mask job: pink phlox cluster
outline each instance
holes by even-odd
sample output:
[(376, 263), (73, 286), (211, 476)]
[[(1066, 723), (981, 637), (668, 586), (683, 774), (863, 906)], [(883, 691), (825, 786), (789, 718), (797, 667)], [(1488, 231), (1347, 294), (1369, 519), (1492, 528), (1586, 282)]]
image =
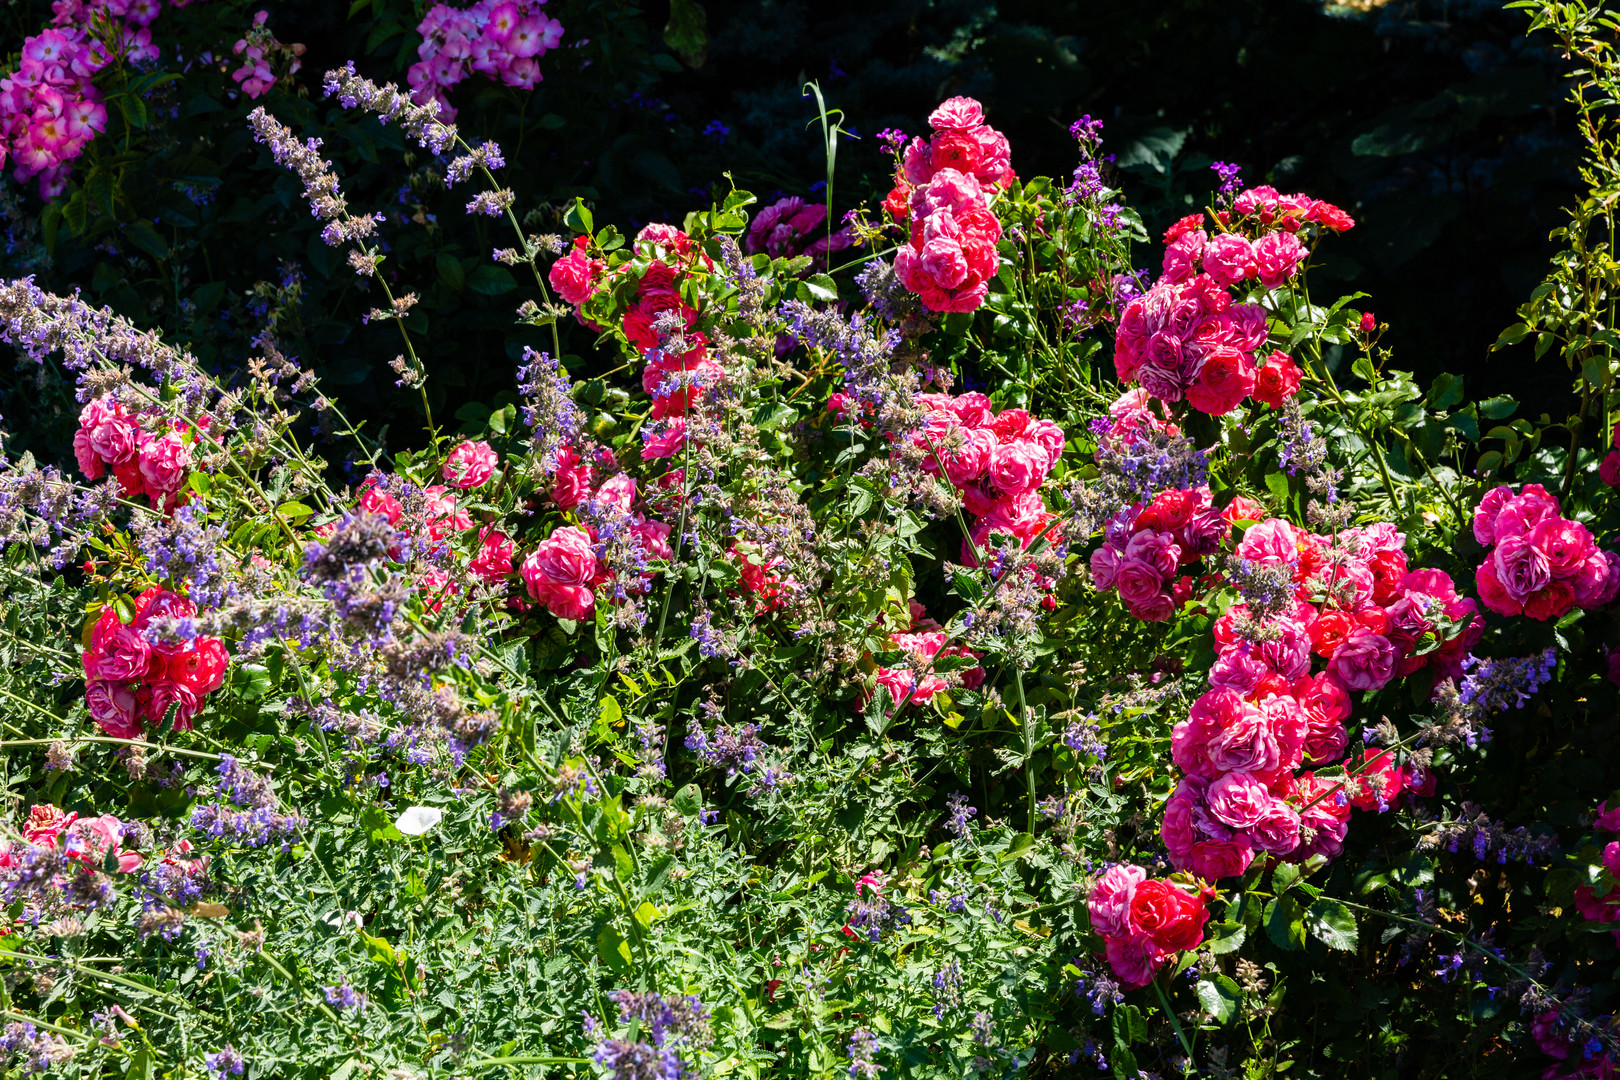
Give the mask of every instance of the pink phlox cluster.
[(1127, 863), (1109, 866), (1089, 890), (1087, 905), (1092, 928), (1103, 938), (1107, 961), (1124, 989), (1144, 987), (1179, 954), (1195, 948), (1203, 941), (1203, 929), (1209, 917), (1206, 902), (1212, 891), (1202, 888), (1188, 888), (1167, 879), (1149, 879), (1144, 869)]
[(996, 248), (1003, 230), (990, 205), (995, 192), (1015, 182), (1007, 138), (984, 123), (981, 105), (971, 98), (957, 97), (942, 103), (928, 118), (934, 134), (929, 139), (915, 138), (904, 150), (894, 189), (884, 204), (897, 219), (903, 202), (909, 238), (896, 253), (895, 270), (904, 286), (920, 296), (927, 309), (940, 312), (972, 312), (982, 305), (998, 266)]
[(765, 253), (774, 258), (810, 257), (814, 260), (824, 260), (828, 254), (850, 247), (854, 239), (848, 225), (833, 231), (829, 237), (826, 227), (827, 207), (821, 203), (806, 203), (801, 197), (791, 196), (783, 198), (759, 211), (751, 223), (741, 246), (747, 254)]
[(1105, 542), (1089, 556), (1093, 582), (1100, 591), (1117, 591), (1133, 616), (1144, 621), (1165, 621), (1192, 596), (1193, 582), (1189, 577), (1176, 578), (1178, 570), (1218, 551), (1231, 534), (1231, 525), (1213, 505), (1209, 488), (1171, 489), (1160, 493), (1150, 505), (1136, 504), (1105, 522)]
[(431, 7), (417, 29), (424, 39), (417, 51), (419, 60), (408, 69), (407, 78), (417, 104), (440, 103), (440, 118), (447, 123), (453, 122), (456, 112), (449, 102), (448, 91), (474, 72), (514, 88), (532, 90), (542, 79), (538, 57), (558, 46), (564, 30), (560, 22), (543, 14), (544, 0), (480, 0), (470, 8), (458, 9), (442, 3)]
[(306, 48), (302, 43), (284, 44), (279, 42), (267, 26), (268, 11), (257, 11), (247, 33), (233, 44), (233, 54), (241, 58), (241, 66), (231, 72), (231, 77), (250, 99), (256, 99), (267, 93), (278, 80), (277, 67), (282, 68), (281, 75), (289, 77), (299, 71)]
[(1487, 492), (1473, 515), (1473, 529), (1476, 539), (1490, 550), (1476, 572), (1476, 585), (1481, 599), (1490, 610), (1501, 615), (1524, 614), (1541, 621), (1557, 619), (1575, 607), (1593, 609), (1609, 604), (1620, 591), (1620, 553), (1600, 551), (1584, 524), (1560, 516), (1560, 501), (1540, 485), (1528, 484), (1517, 490), (1503, 484)]
[[(0, 76), (0, 166), (9, 155), (17, 181), (24, 183), (37, 178), (42, 198), (53, 198), (65, 189), (70, 163), (78, 157), (92, 138), (106, 130), (107, 112), (101, 95), (93, 83), (94, 76), (115, 60), (144, 65), (160, 57), (149, 27), (163, 11), (164, 0), (54, 0), (51, 27), (23, 40), (17, 70)], [(170, 7), (183, 8), (194, 0), (166, 0)], [(92, 35), (91, 26), (101, 20), (107, 31)]]
[(125, 624), (114, 607), (103, 608), (91, 631), (88, 647), (81, 655), (86, 682), (86, 704), (91, 717), (109, 737), (139, 739), (148, 724), (159, 725), (172, 710), (175, 730), (189, 730), (207, 695), (223, 685), (230, 657), (220, 638), (159, 633), (157, 622), (183, 626), (198, 614), (190, 599), (153, 585), (135, 599), (133, 622)]

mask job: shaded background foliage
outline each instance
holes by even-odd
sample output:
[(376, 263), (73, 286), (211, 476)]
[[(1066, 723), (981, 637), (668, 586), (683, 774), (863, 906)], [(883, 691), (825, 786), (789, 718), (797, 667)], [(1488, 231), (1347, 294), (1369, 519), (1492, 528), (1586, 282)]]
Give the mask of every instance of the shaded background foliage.
[[(817, 80), (854, 135), (839, 151), (834, 213), (887, 191), (887, 161), (874, 136), (888, 126), (914, 132), (942, 96), (973, 94), (1010, 138), (1021, 175), (1061, 175), (1073, 162), (1065, 128), (1082, 112), (1101, 117), (1127, 193), (1155, 234), (1208, 195), (1213, 159), (1243, 164), (1246, 178), (1313, 193), (1350, 209), (1360, 222), (1317, 273), (1367, 291), (1400, 359), (1424, 380), (1446, 369), (1466, 374), (1473, 396), (1512, 390), (1534, 415), (1566, 390), (1559, 379), (1523, 385), (1524, 347), (1490, 355), (1487, 348), (1540, 276), (1573, 179), (1574, 146), (1561, 107), (1558, 55), (1524, 33), (1526, 16), (1485, 0), (1410, 0), (1351, 9), (1293, 0), (1182, 0), (1151, 4), (1015, 0), (992, 6), (955, 0), (724, 0), (643, 7), (603, 0), (553, 0), (566, 32), (562, 47), (542, 58), (545, 81), (531, 94), (472, 78), (455, 91), (463, 130), (501, 141), (520, 205), (561, 204), (580, 193), (596, 206), (596, 219), (630, 229), (705, 206), (727, 180), (759, 193), (821, 197), (826, 165), (806, 80)], [(119, 114), (101, 143), (130, 146), (128, 154), (82, 160), (62, 205), (83, 207), (41, 230), (39, 197), (8, 180), (6, 274), (32, 272), (55, 291), (77, 286), (145, 325), (181, 326), (197, 354), (223, 371), (240, 362), (268, 322), (287, 352), (315, 360), (325, 379), (357, 398), (374, 429), (413, 406), (385, 368), (398, 346), (392, 331), (360, 324), (374, 302), (321, 244), (292, 179), (251, 142), (227, 65), (197, 61), (153, 94), (153, 120), (126, 132)], [(297, 130), (319, 132), (341, 167), (351, 204), (386, 211), (394, 272), (423, 298), (411, 321), (434, 342), (427, 360), (435, 409), (503, 401), (522, 345), (541, 343), (538, 331), (507, 332), (505, 312), (534, 293), (487, 260), (497, 238), (393, 131), (336, 110), (319, 95), (319, 73), (352, 58), (371, 77), (401, 79), (417, 45), (422, 2), (291, 0), (264, 3), (278, 39), (307, 45), (302, 72), (261, 100)], [(223, 55), (261, 5), (214, 0), (166, 15), (154, 28), (166, 70), (180, 71), (174, 56)], [(61, 390), (8, 382), (0, 414), (32, 416), (22, 439), (61, 452), (70, 407)], [(46, 2), (13, 4), (3, 45), (10, 54), (50, 16)], [(571, 354), (589, 351), (590, 335), (575, 326), (564, 337)]]

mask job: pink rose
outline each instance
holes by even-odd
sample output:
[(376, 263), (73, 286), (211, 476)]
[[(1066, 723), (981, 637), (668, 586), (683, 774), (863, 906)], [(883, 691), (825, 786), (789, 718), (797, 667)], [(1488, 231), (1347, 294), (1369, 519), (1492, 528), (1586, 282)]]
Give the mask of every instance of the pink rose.
[(629, 513), (637, 495), (636, 481), (629, 474), (620, 472), (610, 477), (599, 486), (594, 496), (594, 503), (601, 508), (611, 508), (625, 514)]
[(78, 813), (65, 813), (51, 803), (31, 806), (27, 821), (23, 827), (23, 837), (29, 844), (52, 849), (56, 848), (59, 837), (78, 820)]
[(466, 490), (482, 486), (490, 479), (498, 462), (498, 455), (486, 441), (464, 441), (453, 449), (448, 456), (443, 468), (444, 479), (458, 489)]
[(1130, 905), (1136, 889), (1147, 877), (1146, 871), (1136, 865), (1116, 864), (1105, 871), (1093, 886), (1088, 898), (1088, 909), (1093, 929), (1103, 936), (1118, 936), (1129, 932), (1128, 920)]
[(1181, 563), (1182, 554), (1172, 531), (1160, 531), (1143, 525), (1145, 514), (1138, 518), (1138, 531), (1134, 533), (1126, 544), (1123, 554), (1125, 559), (1141, 561), (1149, 565), (1160, 575), (1167, 578), (1173, 574)]
[(1210, 415), (1223, 415), (1233, 410), (1255, 389), (1255, 369), (1248, 355), (1229, 348), (1218, 348), (1207, 356), (1199, 371), (1198, 378), (1186, 390), (1186, 400), (1195, 408)]
[(1176, 601), (1170, 594), (1158, 593), (1144, 600), (1127, 604), (1128, 610), (1133, 617), (1145, 622), (1160, 622), (1169, 621), (1176, 609)]
[(1213, 688), (1225, 688), (1245, 694), (1253, 692), (1263, 679), (1271, 674), (1271, 669), (1256, 652), (1241, 648), (1232, 648), (1219, 655), (1208, 676), (1209, 685)]
[[(1611, 450), (1604, 459), (1599, 468), (1599, 476), (1602, 482), (1611, 487), (1620, 488), (1620, 450)], [(76, 452), (78, 444), (76, 438), (75, 443)], [(84, 460), (81, 456), (81, 466)]]
[(1497, 580), (1508, 594), (1521, 603), (1548, 585), (1552, 578), (1551, 569), (1545, 555), (1522, 534), (1516, 534), (1500, 540), (1489, 558)]
[(1558, 500), (1539, 485), (1525, 485), (1518, 495), (1504, 502), (1494, 521), (1495, 542), (1499, 544), (1508, 539), (1522, 536), (1543, 520), (1558, 516), (1560, 508)]
[(486, 526), (481, 530), (479, 552), (469, 561), (468, 570), (488, 584), (499, 586), (512, 571), (512, 560), (515, 548), (513, 541), (504, 533)]
[(1613, 601), (1620, 590), (1620, 554), (1611, 551), (1595, 552), (1581, 566), (1571, 580), (1574, 602), (1586, 610), (1604, 606)]
[(597, 571), (597, 562), (593, 542), (589, 534), (579, 527), (565, 526), (557, 529), (523, 560), (521, 574), (532, 597), (542, 599), (534, 593), (539, 585), (584, 586), (592, 581)]
[(1101, 591), (1106, 591), (1114, 587), (1121, 560), (1120, 550), (1106, 544), (1091, 553), (1089, 562), (1094, 585)]
[(1567, 613), (1575, 604), (1575, 593), (1571, 582), (1554, 581), (1526, 599), (1524, 606), (1524, 615), (1542, 621), (1558, 618)]
[(1399, 655), (1395, 647), (1387, 638), (1364, 627), (1359, 626), (1347, 635), (1343, 643), (1334, 652), (1329, 663), (1329, 674), (1348, 691), (1378, 690), (1388, 683), (1395, 673), (1395, 665)]
[(199, 695), (183, 684), (167, 679), (162, 679), (147, 686), (139, 696), (141, 712), (146, 720), (155, 726), (160, 726), (169, 714), (170, 708), (174, 710), (173, 731), (193, 730), (192, 720), (202, 707), (202, 701)]
[(1167, 246), (1162, 262), (1163, 280), (1177, 284), (1187, 281), (1198, 273), (1198, 264), (1209, 238), (1203, 230), (1193, 230), (1178, 237)]
[(1166, 960), (1166, 956), (1146, 936), (1114, 937), (1106, 937), (1106, 957), (1121, 986), (1126, 989), (1135, 989), (1148, 985)]
[(686, 426), (684, 418), (677, 417), (660, 421), (657, 430), (649, 426), (643, 426), (642, 430), (644, 443), (641, 453), (643, 460), (654, 460), (671, 458), (680, 452), (685, 443), (686, 433)]
[(571, 446), (564, 446), (557, 453), (557, 463), (550, 495), (562, 510), (570, 510), (582, 502), (588, 493), (591, 479), (591, 471), (588, 464), (583, 464), (576, 450)]
[(145, 638), (133, 627), (124, 625), (113, 607), (103, 609), (92, 631), (90, 649), (83, 654), (83, 664), (87, 678), (124, 682), (140, 679), (146, 675), (152, 663), (152, 650)]
[(972, 98), (963, 96), (951, 97), (943, 102), (929, 115), (928, 122), (934, 131), (970, 131), (984, 124), (984, 116), (981, 104)]
[(1289, 278), (1293, 277), (1299, 265), (1309, 253), (1294, 234), (1286, 232), (1274, 232), (1263, 237), (1254, 244), (1254, 265), (1261, 284), (1268, 289), (1280, 289)]
[(1299, 846), (1301, 818), (1296, 811), (1281, 800), (1273, 800), (1266, 809), (1258, 822), (1247, 830), (1248, 835), (1255, 847), (1274, 855), (1287, 855)]
[(178, 491), (185, 481), (186, 471), (192, 460), (191, 448), (178, 432), (170, 432), (160, 437), (146, 440), (139, 449), (139, 465), (141, 474), (149, 493), (162, 494)]
[(531, 589), (531, 594), (539, 601), (556, 617), (576, 621), (590, 620), (595, 610), (595, 598), (593, 590), (586, 586), (548, 585), (541, 586), (538, 590)]
[(1223, 775), (1211, 782), (1207, 795), (1209, 813), (1220, 822), (1234, 829), (1248, 829), (1257, 824), (1265, 816), (1274, 800), (1264, 783), (1249, 773), (1236, 772)]
[(941, 289), (952, 289), (966, 282), (969, 270), (961, 245), (954, 240), (942, 237), (927, 241), (919, 255), (918, 272), (932, 284)]
[(1246, 872), (1253, 860), (1253, 847), (1240, 835), (1227, 840), (1207, 840), (1196, 843), (1189, 854), (1186, 868), (1206, 881), (1214, 882), (1224, 878), (1240, 876)]
[(373, 486), (368, 486), (359, 499), (359, 509), (364, 512), (378, 514), (386, 518), (390, 525), (397, 525), (404, 513), (403, 507), (393, 495), (378, 490)]
[(1237, 558), (1269, 566), (1297, 563), (1299, 556), (1299, 542), (1294, 528), (1285, 520), (1272, 518), (1249, 528), (1236, 548)]
[(1295, 620), (1284, 616), (1277, 616), (1265, 623), (1277, 635), (1258, 646), (1259, 655), (1270, 668), (1290, 680), (1298, 679), (1309, 672), (1311, 649), (1311, 638), (1305, 627)]
[(121, 406), (104, 398), (97, 398), (86, 404), (80, 412), (79, 422), (89, 448), (107, 464), (120, 464), (130, 459), (136, 451), (140, 432), (138, 427)]
[(1115, 586), (1122, 600), (1129, 604), (1143, 603), (1162, 592), (1164, 581), (1163, 576), (1151, 565), (1139, 559), (1126, 559), (1120, 566), (1115, 578)]
[(1620, 805), (1613, 809), (1608, 809), (1605, 802), (1601, 802), (1596, 812), (1596, 817), (1593, 823), (1594, 828), (1616, 833), (1620, 833)]
[(1506, 485), (1498, 485), (1483, 497), (1473, 516), (1472, 526), (1477, 541), (1483, 546), (1489, 547), (1496, 542), (1495, 529), (1495, 520), (1502, 507), (1514, 494), (1512, 488)]
[(960, 429), (962, 437), (962, 445), (955, 450), (939, 451), (947, 479), (956, 487), (964, 487), (986, 474), (997, 446), (994, 434), (986, 428)]
[(1223, 773), (1240, 772), (1271, 773), (1279, 767), (1281, 758), (1277, 740), (1263, 716), (1257, 710), (1230, 727), (1226, 728), (1212, 737), (1205, 750), (1211, 778)]
[(589, 257), (584, 250), (581, 241), (588, 243), (589, 237), (579, 237), (573, 250), (553, 264), (548, 276), (550, 283), (564, 301), (577, 306), (582, 304), (591, 296), (595, 280), (605, 269), (603, 262)]
[(1476, 570), (1476, 586), (1481, 599), (1490, 610), (1498, 614), (1507, 615), (1516, 615), (1523, 612), (1523, 601), (1513, 596), (1498, 579), (1493, 558), (1488, 556)]
[(103, 460), (91, 445), (88, 432), (82, 428), (75, 432), (73, 439), (73, 450), (78, 466), (89, 480), (99, 480), (104, 474)]
[(110, 737), (124, 739), (138, 739), (142, 732), (142, 726), (137, 713), (138, 704), (136, 694), (124, 683), (91, 677), (86, 683), (86, 704), (92, 720)]
[(1559, 517), (1548, 517), (1536, 524), (1526, 535), (1529, 542), (1544, 556), (1551, 576), (1555, 579), (1564, 579), (1580, 572), (1583, 564), (1597, 551), (1588, 529), (1583, 524)]
[(1213, 237), (1203, 251), (1203, 269), (1220, 287), (1228, 287), (1255, 274), (1255, 248), (1242, 236), (1230, 233), (1220, 233)]

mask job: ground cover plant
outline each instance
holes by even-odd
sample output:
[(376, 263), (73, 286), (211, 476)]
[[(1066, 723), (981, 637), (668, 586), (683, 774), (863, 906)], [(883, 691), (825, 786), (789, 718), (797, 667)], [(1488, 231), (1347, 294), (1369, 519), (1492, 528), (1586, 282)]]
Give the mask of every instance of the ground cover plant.
[[(844, 211), (836, 193), (845, 118), (809, 83), (805, 114), (828, 148), (821, 192), (764, 199), (717, 176), (709, 204), (676, 222), (602, 222), (584, 197), (536, 214), (508, 187), (504, 149), (451, 123), (452, 87), (477, 79), (521, 93), (569, 30), (535, 3), (424, 10), (420, 59), (398, 86), (337, 66), (321, 79), (323, 100), (452, 192), (489, 241), (462, 279), (498, 270), (514, 348), (505, 392), (448, 411), (425, 357), (445, 351), (394, 246), (403, 223), (349, 196), (328, 146), (268, 96), (244, 126), (264, 167), (283, 173), (407, 407), (382, 429), (288, 350), (294, 281), (271, 291), (239, 356), (202, 361), (176, 338), (25, 278), (0, 282), (0, 334), (44, 385), (67, 386), (76, 420), (62, 461), (24, 444), (0, 471), (3, 805), (0, 809), (0, 1062), (9, 1073), (148, 1077), (775, 1076), (1606, 1076), (1614, 1070), (1620, 806), (1611, 776), (1620, 663), (1620, 458), (1609, 298), (1615, 61), (1609, 15), (1578, 4), (1524, 5), (1580, 67), (1569, 85), (1591, 196), (1573, 206), (1549, 274), (1504, 333), (1571, 388), (1566, 416), (1523, 417), (1510, 397), (1470, 398), (1464, 376), (1419, 385), (1387, 346), (1375, 296), (1311, 296), (1312, 266), (1364, 223), (1334, 204), (1214, 167), (1205, 205), (1154, 236), (1163, 257), (1139, 267), (1148, 232), (1120, 193), (1101, 121), (1082, 115), (1067, 132), (1077, 165), (1061, 179), (1021, 175), (1018, 149), (975, 98), (957, 95), (881, 138), (892, 167), (888, 196)], [(65, 219), (113, 94), (163, 5), (61, 5), (0, 96), (10, 152)], [(304, 56), (255, 21), (221, 71), (256, 99)]]

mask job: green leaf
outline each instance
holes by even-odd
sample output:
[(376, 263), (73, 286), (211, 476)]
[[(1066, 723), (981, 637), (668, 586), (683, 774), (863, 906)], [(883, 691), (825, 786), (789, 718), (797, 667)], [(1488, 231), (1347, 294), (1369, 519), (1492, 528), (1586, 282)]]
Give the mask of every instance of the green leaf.
[(1290, 496), (1289, 480), (1286, 474), (1279, 472), (1266, 472), (1265, 479), (1267, 489), (1277, 501), (1287, 504)]
[(1120, 1046), (1128, 1046), (1134, 1043), (1147, 1042), (1149, 1032), (1146, 1020), (1140, 1009), (1133, 1005), (1124, 1005), (1115, 1009), (1112, 1024), (1116, 1042)]
[(1274, 894), (1281, 895), (1289, 890), (1299, 879), (1301, 875), (1300, 867), (1294, 863), (1280, 863), (1273, 872), (1272, 881), (1272, 890)]
[(1228, 1024), (1236, 1017), (1241, 997), (1241, 989), (1226, 975), (1217, 975), (1212, 978), (1201, 979), (1196, 985), (1195, 992), (1203, 1011), (1220, 1024)]
[(1306, 923), (1312, 935), (1332, 949), (1343, 951), (1355, 951), (1358, 945), (1358, 926), (1353, 912), (1343, 904), (1327, 898), (1322, 898), (1315, 901), (1306, 912)]
[(365, 934), (362, 930), (361, 936), (366, 948), (368, 957), (374, 961), (392, 966), (396, 963), (396, 952), (386, 939)]
[(162, 259), (167, 257), (169, 253), (168, 245), (155, 229), (151, 222), (143, 219), (131, 223), (125, 227), (125, 237), (134, 245), (155, 259)]
[(1265, 929), (1272, 942), (1285, 951), (1297, 951), (1305, 945), (1305, 929), (1303, 923), (1303, 909), (1293, 898), (1285, 896), (1271, 901), (1265, 907)]
[(460, 259), (449, 252), (441, 252), (437, 259), (437, 268), (439, 277), (447, 286), (456, 291), (462, 291), (466, 286), (466, 275)]
[(672, 800), (672, 804), (677, 811), (688, 817), (697, 816), (702, 810), (702, 791), (696, 784), (689, 783), (677, 791)]
[(669, 19), (664, 30), (663, 41), (670, 48), (691, 68), (701, 67), (705, 60), (708, 42), (706, 12), (702, 5), (692, 0), (671, 0)]
[(835, 282), (826, 273), (817, 273), (803, 280), (803, 284), (813, 299), (824, 302), (835, 302), (838, 298), (838, 292)]
[(576, 197), (573, 207), (570, 208), (565, 217), (565, 222), (578, 233), (590, 235), (594, 233), (594, 221), (591, 211), (585, 204), (582, 198)]
[(632, 965), (632, 955), (626, 938), (609, 922), (603, 926), (597, 937), (598, 956), (609, 968), (620, 974), (628, 974)]
[(483, 295), (496, 296), (512, 291), (516, 288), (515, 280), (509, 271), (503, 267), (485, 264), (479, 266), (466, 276), (466, 287), (472, 291)]
[(616, 699), (611, 696), (605, 696), (600, 702), (599, 724), (610, 728), (617, 727), (623, 723), (623, 712)]
[(1235, 951), (1243, 944), (1247, 936), (1247, 931), (1241, 923), (1228, 921), (1217, 923), (1210, 923), (1207, 929), (1205, 946), (1209, 952), (1216, 955), (1221, 955)]
[(277, 507), (275, 513), (280, 516), (288, 519), (291, 524), (298, 525), (314, 514), (313, 508), (298, 502), (286, 502)]

